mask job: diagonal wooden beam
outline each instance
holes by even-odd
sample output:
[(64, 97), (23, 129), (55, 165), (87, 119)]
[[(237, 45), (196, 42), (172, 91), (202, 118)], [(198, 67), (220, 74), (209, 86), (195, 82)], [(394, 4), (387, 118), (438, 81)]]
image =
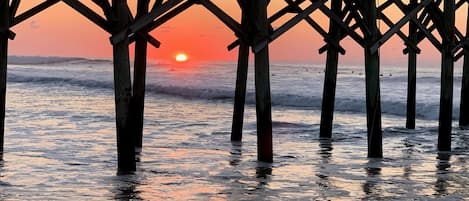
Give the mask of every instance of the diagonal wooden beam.
[[(353, 18), (351, 15), (347, 15), (349, 16), (345, 18), (344, 23), (345, 24), (348, 26)], [(339, 41), (341, 41), (348, 36), (349, 36), (346, 32), (342, 31), (341, 32), (341, 37), (340, 35)], [(319, 53), (323, 53), (323, 52), (327, 51), (328, 47), (328, 44), (326, 44), (319, 49)], [(359, 25), (357, 24), (355, 24), (350, 26), (350, 29), (354, 31), (355, 30), (359, 28)], [(363, 44), (358, 44), (361, 45)]]
[(162, 5), (163, 1), (164, 0), (157, 0), (153, 3), (155, 4), (153, 5), (151, 10), (153, 10)]
[[(174, 17), (186, 10), (194, 4), (194, 1), (186, 1), (177, 7), (158, 18), (147, 26), (148, 27), (144, 28), (150, 32), (163, 24)], [(151, 35), (147, 34), (144, 36), (150, 44), (152, 44), (155, 48), (159, 48), (159, 47), (161, 43), (151, 36)], [(133, 36), (130, 36), (130, 41), (131, 43), (135, 42), (136, 38), (135, 35), (131, 35)], [(136, 32), (139, 33), (141, 32)]]
[(135, 33), (145, 27), (149, 24), (153, 22), (153, 20), (170, 10), (185, 0), (167, 0), (167, 1), (159, 6), (154, 7), (150, 12), (149, 14), (143, 17), (136, 20), (129, 26), (128, 26), (119, 32), (113, 35), (110, 39), (110, 40), (112, 44), (116, 44), (124, 40), (130, 35)]
[(12, 0), (9, 10), (10, 18), (10, 24), (12, 23), (19, 7), (21, 0)]
[[(347, 24), (344, 23), (340, 17), (339, 17), (325, 6), (321, 6), (319, 9), (327, 16), (332, 20), (336, 22), (338, 26), (344, 30), (348, 35), (360, 45), (363, 46), (363, 38), (355, 32), (355, 30), (350, 28)], [(358, 21), (357, 19), (354, 21)]]
[(68, 5), (95, 24), (107, 32), (110, 33), (112, 32), (111, 28), (106, 20), (98, 14), (79, 1), (77, 0), (62, 0), (64, 3)]
[(379, 47), (392, 37), (396, 33), (401, 30), (401, 28), (411, 20), (412, 16), (416, 15), (416, 14), (431, 2), (433, 0), (425, 0), (415, 8), (411, 11), (405, 14), (405, 16), (390, 28), (386, 33), (381, 36), (379, 40), (374, 43), (370, 48), (370, 51), (374, 52), (378, 51)]
[(212, 2), (209, 0), (199, 0), (199, 2), (213, 14), (220, 20), (229, 28), (239, 37), (246, 38), (246, 34), (241, 28), (241, 27), (240, 23), (236, 22), (233, 18), (228, 15), (222, 10)]
[[(288, 3), (288, 1), (287, 0), (288, 5), (278, 11), (268, 18), (269, 22), (271, 24), (279, 19), (285, 15), (285, 14), (290, 13), (293, 8), (291, 7), (299, 7), (300, 4), (306, 1), (307, 0), (299, 0), (292, 2)], [(227, 48), (229, 52), (235, 48), (240, 45), (240, 39), (238, 39), (236, 40), (230, 44), (229, 44)]]
[(146, 28), (151, 31), (155, 29), (171, 19), (176, 16), (183, 12), (192, 6), (196, 2), (192, 1), (187, 1), (170, 11), (165, 14), (149, 24), (148, 24)]
[(327, 44), (324, 49), (319, 49), (319, 53), (321, 54), (327, 50), (327, 46), (328, 47), (331, 45), (337, 49), (342, 55), (345, 55), (346, 51), (340, 44), (339, 41), (333, 40), (325, 30), (310, 17), (309, 16), (305, 18), (305, 21), (319, 33), (324, 39), (324, 40)]
[(254, 44), (253, 48), (253, 52), (256, 53), (264, 48), (270, 42), (275, 40), (293, 27), (308, 16), (314, 11), (316, 10), (324, 4), (328, 0), (319, 0), (309, 6), (300, 13), (295, 16), (289, 20), (284, 24), (277, 29), (270, 35), (268, 40), (266, 39), (257, 44)]
[[(404, 41), (405, 44), (413, 49), (418, 53), (422, 52), (421, 51), (419, 47), (418, 49), (418, 44), (408, 39), (410, 38), (400, 30), (399, 30), (395, 32), (399, 37), (400, 38)], [(381, 15), (381, 19), (387, 26), (392, 27), (394, 25), (390, 19), (384, 15)]]
[(367, 19), (365, 19), (361, 9), (357, 6), (359, 5), (363, 2), (362, 1), (346, 0), (343, 2), (346, 4), (348, 4), (349, 11), (354, 17), (357, 22), (360, 26), (359, 26), (364, 35), (369, 34), (371, 34), (370, 28), (367, 25)]
[(413, 21), (417, 26), (419, 28), (419, 32), (424, 34), (421, 40), (419, 38), (419, 41), (424, 40), (422, 39), (426, 38), (433, 44), (436, 49), (441, 50), (441, 44), (431, 32), (431, 30), (434, 30), (435, 28), (435, 26), (433, 26), (428, 29), (423, 25), (414, 17), (413, 16)]
[(112, 20), (114, 17), (112, 13), (112, 8), (108, 0), (92, 0), (93, 2), (101, 8), (104, 14), (107, 19), (108, 20)]
[(12, 27), (24, 21), (37, 14), (54, 5), (59, 2), (61, 1), (59, 0), (47, 0), (42, 3), (19, 15), (14, 18), (13, 23), (11, 23), (10, 27)]

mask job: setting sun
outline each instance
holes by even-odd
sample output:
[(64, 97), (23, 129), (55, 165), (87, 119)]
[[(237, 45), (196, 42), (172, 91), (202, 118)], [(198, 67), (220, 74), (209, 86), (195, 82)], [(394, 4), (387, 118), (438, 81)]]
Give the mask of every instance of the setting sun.
[(183, 53), (180, 53), (176, 55), (175, 60), (178, 62), (186, 62), (188, 60), (188, 56), (187, 55)]

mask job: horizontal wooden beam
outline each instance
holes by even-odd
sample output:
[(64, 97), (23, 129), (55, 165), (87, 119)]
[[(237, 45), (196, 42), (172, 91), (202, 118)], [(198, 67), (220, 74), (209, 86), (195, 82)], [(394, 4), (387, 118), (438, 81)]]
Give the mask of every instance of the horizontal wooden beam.
[(14, 31), (8, 30), (8, 37), (10, 40), (14, 40), (16, 36), (16, 33), (12, 32)]

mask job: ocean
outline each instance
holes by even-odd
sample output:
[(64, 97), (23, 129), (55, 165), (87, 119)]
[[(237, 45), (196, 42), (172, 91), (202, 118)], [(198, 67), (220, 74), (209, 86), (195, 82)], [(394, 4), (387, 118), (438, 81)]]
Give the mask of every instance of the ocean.
[(142, 153), (138, 156), (137, 171), (131, 175), (117, 175), (112, 61), (104, 59), (45, 57), (24, 57), (14, 56), (9, 58), (5, 136), (5, 159), (0, 166), (0, 199), (7, 200), (249, 200), (469, 200), (469, 131), (457, 127), (459, 108), (461, 69), (457, 66), (455, 70), (454, 97), (453, 152), (440, 154), (436, 149), (438, 122), (440, 67), (422, 66), (418, 67), (417, 90), (417, 129), (411, 130), (405, 129), (407, 75), (405, 66), (383, 65), (381, 71), (384, 159), (367, 159), (364, 67), (360, 65), (339, 65), (333, 135), (331, 140), (318, 139), (324, 71), (324, 65), (314, 64), (272, 63), (271, 69), (274, 163), (264, 163), (256, 161), (256, 133), (253, 67), (250, 65), (243, 143), (230, 143), (230, 137), (236, 69), (234, 62), (189, 63), (151, 62), (148, 68), (143, 147)]

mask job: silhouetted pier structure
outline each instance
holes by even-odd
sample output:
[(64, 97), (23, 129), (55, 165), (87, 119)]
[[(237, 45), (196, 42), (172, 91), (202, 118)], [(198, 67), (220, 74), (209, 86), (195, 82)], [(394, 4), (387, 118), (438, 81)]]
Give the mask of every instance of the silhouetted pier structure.
[[(228, 46), (229, 51), (239, 46), (239, 55), (231, 141), (241, 141), (245, 100), (248, 59), (250, 52), (254, 53), (258, 151), (258, 160), (269, 162), (273, 161), (269, 57), (269, 43), (275, 40), (300, 22), (305, 21), (324, 38), (325, 44), (318, 52), (327, 54), (320, 132), (321, 138), (331, 138), (332, 132), (334, 104), (339, 54), (345, 54), (346, 50), (339, 43), (348, 36), (363, 48), (365, 64), (367, 124), (368, 142), (368, 157), (383, 157), (379, 76), (380, 72), (380, 59), (379, 48), (393, 36), (399, 37), (404, 43), (404, 54), (408, 54), (408, 95), (406, 128), (415, 129), (416, 79), (417, 56), (421, 51), (417, 45), (426, 38), (441, 54), (441, 85), (438, 151), (451, 151), (452, 109), (453, 105), (453, 66), (455, 61), (464, 57), (459, 126), (469, 126), (469, 53), (468, 26), (465, 34), (461, 33), (455, 25), (455, 12), (469, 1), (465, 0), (329, 0), (284, 0), (286, 6), (272, 13), (267, 13), (268, 0), (237, 0), (242, 16), (239, 22), (210, 0), (156, 0), (150, 5), (150, 0), (138, 0), (136, 16), (131, 14), (126, 0), (92, 0), (102, 11), (102, 15), (78, 0), (46, 0), (25, 12), (16, 14), (22, 0), (0, 0), (0, 152), (3, 152), (8, 39), (14, 40), (15, 34), (11, 29), (16, 25), (58, 3), (65, 3), (111, 35), (110, 41), (113, 47), (115, 99), (118, 155), (118, 171), (135, 171), (135, 150), (142, 148), (142, 135), (147, 52), (147, 43), (159, 48), (160, 42), (148, 33), (193, 6), (203, 6), (225, 24), (234, 34), (237, 40)], [(319, 11), (329, 19), (328, 30), (321, 26), (311, 15)], [(135, 43), (134, 78), (132, 84), (129, 54), (129, 43)], [(399, 10), (400, 19), (394, 22), (384, 12), (389, 9)], [(281, 18), (288, 20), (280, 26), (274, 29), (271, 24)], [(386, 25), (383, 29), (379, 27), (379, 23)]]

